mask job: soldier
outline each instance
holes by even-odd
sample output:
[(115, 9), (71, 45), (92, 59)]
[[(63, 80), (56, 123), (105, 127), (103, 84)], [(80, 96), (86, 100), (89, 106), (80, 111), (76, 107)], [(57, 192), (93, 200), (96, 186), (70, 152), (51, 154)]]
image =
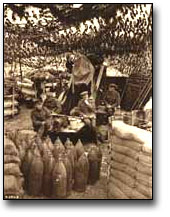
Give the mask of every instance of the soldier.
[(94, 115), (95, 109), (95, 107), (93, 103), (91, 103), (91, 98), (89, 99), (88, 95), (88, 91), (85, 91), (83, 92), (79, 95), (83, 98), (79, 101), (78, 106), (78, 107), (82, 113), (82, 116), (89, 116), (89, 117)]
[(78, 106), (73, 109), (70, 114), (73, 115), (81, 116), (82, 117), (87, 129), (93, 138), (92, 138), (95, 143), (96, 139), (96, 132), (95, 128), (96, 124), (95, 104), (93, 99), (91, 96), (89, 99), (88, 95), (88, 91), (85, 91), (80, 94), (80, 96), (83, 98), (78, 102)]
[(48, 108), (51, 112), (56, 112), (54, 113), (61, 114), (62, 112), (62, 108), (61, 104), (56, 98), (52, 97), (49, 97), (45, 100), (44, 105), (44, 106)]
[(73, 56), (69, 54), (66, 56), (66, 67), (68, 71), (68, 73), (72, 74), (70, 73), (72, 73), (72, 69), (74, 64), (73, 60)]
[(32, 121), (35, 132), (36, 130), (40, 135), (41, 136), (46, 136), (48, 132), (52, 126), (51, 117), (51, 112), (44, 106), (42, 101), (37, 101), (35, 107), (36, 108), (32, 111), (31, 116)]
[(80, 94), (80, 95), (82, 99), (78, 102), (78, 106), (73, 109), (70, 113), (71, 115), (75, 115), (82, 116), (86, 121), (86, 118), (88, 123), (89, 121), (87, 120), (95, 117), (95, 104), (92, 99), (88, 97), (88, 91), (85, 91)]
[(120, 108), (120, 95), (118, 91), (116, 89), (117, 85), (113, 84), (111, 84), (110, 83), (109, 88), (105, 95), (104, 100), (106, 107), (107, 111), (112, 114), (114, 114), (115, 108), (118, 107)]

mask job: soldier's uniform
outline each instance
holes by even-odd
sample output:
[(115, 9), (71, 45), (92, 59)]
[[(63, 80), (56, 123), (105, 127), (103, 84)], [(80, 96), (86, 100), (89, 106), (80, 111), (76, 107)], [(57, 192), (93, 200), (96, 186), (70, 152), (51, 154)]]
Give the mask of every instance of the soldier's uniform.
[[(111, 84), (109, 87), (109, 89), (106, 93), (105, 98), (104, 96), (104, 100), (106, 107), (109, 112), (113, 112), (114, 114), (115, 107), (121, 106), (120, 105), (120, 96), (119, 92), (115, 90), (116, 85), (115, 84)], [(113, 111), (110, 111), (111, 110)]]
[(83, 116), (83, 114), (89, 117), (94, 115), (95, 109), (91, 103), (90, 104), (89, 100), (81, 99), (78, 104), (78, 107), (82, 114)]
[[(95, 128), (96, 124), (95, 105), (94, 101), (90, 98), (84, 99), (86, 98), (84, 98), (79, 101), (77, 109), (78, 109), (79, 113), (79, 115), (83, 116), (83, 120), (86, 126), (86, 129), (88, 133), (89, 131), (88, 135), (91, 135), (91, 140), (92, 138), (93, 142), (96, 142), (96, 132)], [(87, 95), (89, 93), (86, 91), (81, 93), (81, 96)]]
[(41, 136), (45, 136), (45, 135), (47, 132), (51, 127), (51, 119), (50, 115), (51, 113), (47, 108), (43, 106), (41, 110), (39, 110), (35, 108), (32, 112), (31, 114), (32, 122), (35, 132), (36, 130)]
[(49, 110), (58, 114), (61, 114), (62, 112), (62, 107), (60, 103), (56, 98), (50, 97), (46, 99), (44, 103), (44, 106), (48, 108)]

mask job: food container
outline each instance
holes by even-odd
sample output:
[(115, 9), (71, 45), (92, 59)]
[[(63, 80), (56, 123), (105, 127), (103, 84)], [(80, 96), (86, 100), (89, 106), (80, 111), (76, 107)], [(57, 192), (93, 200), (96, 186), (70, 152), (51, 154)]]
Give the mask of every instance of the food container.
[(81, 123), (81, 119), (75, 118), (71, 118), (69, 119), (70, 123), (70, 128), (73, 129), (77, 129), (79, 124)]

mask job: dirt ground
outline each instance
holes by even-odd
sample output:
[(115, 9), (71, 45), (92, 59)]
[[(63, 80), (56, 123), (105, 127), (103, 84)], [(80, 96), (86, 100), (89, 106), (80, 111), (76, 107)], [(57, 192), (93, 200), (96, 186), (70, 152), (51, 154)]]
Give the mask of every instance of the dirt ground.
[[(107, 163), (108, 155), (108, 145), (109, 144), (105, 143), (101, 145), (103, 155), (102, 162), (101, 170), (100, 179), (94, 186), (88, 185), (85, 192), (81, 193), (73, 191), (72, 191), (71, 195), (68, 196), (67, 199), (107, 199), (107, 173), (108, 161)], [(32, 110), (27, 108), (24, 105), (21, 109), (19, 114), (12, 118), (5, 119), (4, 122), (4, 131), (7, 132), (15, 130), (28, 129), (32, 129), (32, 124), (30, 116)], [(33, 197), (25, 195), (24, 198), (25, 199), (38, 199), (37, 197)], [(44, 199), (48, 199), (49, 198), (45, 198)], [(42, 196), (41, 199), (43, 199), (43, 198)]]
[(31, 113), (32, 109), (28, 109), (26, 106), (22, 106), (20, 109), (20, 110), (19, 114), (15, 116), (12, 118), (8, 117), (10, 118), (5, 118), (4, 121), (4, 128), (5, 132), (8, 131), (18, 130), (27, 129), (32, 129), (31, 115)]

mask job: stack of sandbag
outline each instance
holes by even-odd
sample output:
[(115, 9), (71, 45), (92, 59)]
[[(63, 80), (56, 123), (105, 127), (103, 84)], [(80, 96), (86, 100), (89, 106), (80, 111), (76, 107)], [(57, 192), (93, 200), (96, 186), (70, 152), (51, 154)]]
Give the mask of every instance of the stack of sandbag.
[[(19, 110), (18, 107), (19, 109), (19, 104), (17, 100), (16, 101), (15, 96), (11, 95), (8, 95), (4, 96), (4, 115), (5, 117), (13, 115), (18, 114)], [(13, 98), (14, 96), (14, 100)]]
[(125, 199), (152, 199), (152, 136), (151, 132), (132, 126), (126, 124), (121, 121), (113, 121), (112, 123), (111, 136), (110, 134), (111, 140), (111, 150), (110, 154), (111, 156), (110, 171), (108, 187), (108, 198)]
[(32, 130), (14, 130), (16, 131), (12, 131), (8, 133), (8, 137), (13, 141), (17, 148), (19, 152), (19, 156), (21, 161), (23, 161), (24, 158), (28, 149), (30, 149), (34, 142), (38, 143), (35, 141), (37, 134), (36, 136), (36, 132)]
[(4, 139), (4, 194), (5, 198), (9, 198), (12, 196), (15, 198), (20, 198), (23, 194), (23, 185), (24, 179), (23, 181), (23, 176), (20, 170), (20, 164), (21, 162), (19, 158), (19, 154), (17, 149), (15, 145), (11, 140), (6, 137)]
[(21, 91), (24, 95), (26, 98), (35, 98), (36, 96), (36, 92), (34, 88), (34, 82), (33, 82), (28, 79), (26, 79), (22, 82), (18, 81), (17, 84), (20, 88), (21, 86)]

